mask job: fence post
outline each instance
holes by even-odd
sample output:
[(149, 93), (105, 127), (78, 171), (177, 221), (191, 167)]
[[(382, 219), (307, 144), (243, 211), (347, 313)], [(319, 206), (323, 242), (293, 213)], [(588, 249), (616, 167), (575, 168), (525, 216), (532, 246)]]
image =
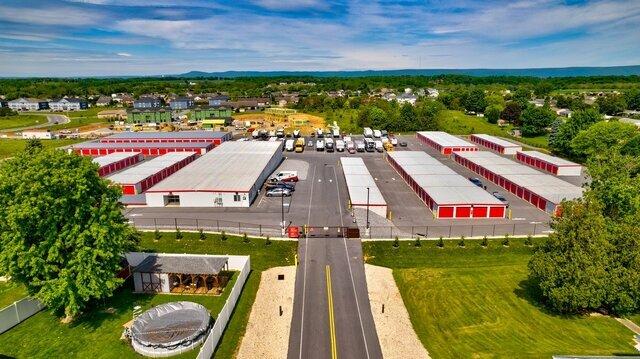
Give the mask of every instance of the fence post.
[(242, 223), (238, 222), (238, 235), (242, 234), (241, 233), (241, 224)]
[(394, 238), (393, 237), (393, 226), (390, 226), (390, 239)]
[(177, 218), (174, 218), (174, 223), (175, 229), (177, 232), (178, 228), (177, 223)]
[(259, 224), (259, 235), (262, 236), (262, 226), (263, 225)]
[(157, 220), (158, 219), (154, 218), (154, 227), (157, 232), (158, 229), (157, 224)]
[(429, 226), (426, 226), (425, 237), (426, 238), (428, 239), (429, 237)]
[(199, 230), (200, 229), (199, 222), (198, 218), (194, 219), (196, 220), (196, 230)]
[(496, 226), (494, 223), (493, 227), (492, 236), (495, 237), (495, 230)]
[(411, 229), (411, 237), (413, 240), (414, 234), (414, 226), (412, 226)]
[(218, 232), (220, 232), (219, 221), (220, 220), (216, 220), (217, 233)]
[(533, 235), (536, 235), (537, 223), (534, 223), (534, 226)]
[(471, 225), (471, 233), (470, 237), (473, 237), (474, 231), (474, 225)]
[(516, 236), (515, 235), (515, 231), (516, 225), (514, 222), (513, 226), (513, 230), (512, 235)]
[(452, 228), (451, 224), (449, 227), (449, 233), (448, 238), (451, 238)]

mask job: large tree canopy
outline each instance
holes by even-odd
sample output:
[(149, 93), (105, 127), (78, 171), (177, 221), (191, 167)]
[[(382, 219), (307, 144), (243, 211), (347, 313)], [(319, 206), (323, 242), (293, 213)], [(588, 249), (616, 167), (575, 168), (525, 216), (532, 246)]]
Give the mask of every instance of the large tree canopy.
[(546, 128), (550, 126), (553, 121), (556, 117), (556, 115), (553, 111), (546, 107), (529, 107), (522, 112), (522, 122), (521, 131), (523, 136), (530, 137), (544, 134), (546, 132)]
[(70, 318), (78, 314), (89, 301), (110, 296), (121, 283), (115, 276), (120, 267), (123, 253), (135, 247), (137, 237), (123, 216), (118, 200), (121, 193), (117, 187), (110, 187), (107, 181), (98, 176), (96, 165), (89, 159), (57, 150), (42, 150), (33, 147), (31, 152), (24, 152), (0, 165), (0, 260), (0, 270), (26, 286), (28, 292), (54, 311)]
[(609, 149), (614, 148), (618, 149), (623, 146), (633, 137), (639, 132), (635, 125), (613, 121), (606, 122), (602, 121), (592, 125), (585, 130), (579, 132), (571, 142), (571, 147), (576, 154), (585, 158), (605, 153)]
[(574, 112), (571, 118), (568, 119), (557, 127), (550, 137), (549, 140), (549, 146), (554, 152), (568, 156), (573, 156), (571, 145), (571, 142), (576, 135), (581, 131), (586, 129), (593, 124), (602, 120), (602, 115), (594, 109), (588, 109)]

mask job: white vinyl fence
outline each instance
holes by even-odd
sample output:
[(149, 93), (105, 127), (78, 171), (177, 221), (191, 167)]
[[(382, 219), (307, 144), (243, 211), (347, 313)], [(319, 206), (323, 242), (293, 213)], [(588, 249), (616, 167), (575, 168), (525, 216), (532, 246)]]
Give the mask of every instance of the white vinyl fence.
[[(240, 273), (238, 279), (234, 285), (230, 294), (225, 304), (218, 315), (212, 328), (198, 355), (197, 359), (206, 359), (211, 358), (224, 331), (230, 319), (232, 313), (236, 305), (250, 271), (250, 260), (249, 256), (230, 256), (229, 261), (229, 265), (230, 269), (240, 269)], [(240, 266), (242, 258), (244, 260), (244, 264)], [(232, 260), (232, 257), (237, 257), (236, 260)], [(238, 267), (234, 268), (233, 263)]]
[(8, 330), (42, 310), (44, 307), (38, 300), (31, 298), (24, 298), (4, 308), (0, 312), (0, 334)]

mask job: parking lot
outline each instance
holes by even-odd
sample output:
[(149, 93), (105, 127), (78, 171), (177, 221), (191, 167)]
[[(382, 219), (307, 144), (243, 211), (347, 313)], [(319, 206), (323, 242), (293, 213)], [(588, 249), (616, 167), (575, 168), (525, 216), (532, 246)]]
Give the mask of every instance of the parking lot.
[[(354, 218), (348, 206), (348, 192), (338, 159), (343, 156), (356, 156), (362, 158), (388, 204), (391, 220), (372, 216), (371, 227), (395, 227), (396, 233), (411, 234), (437, 230), (443, 236), (458, 234), (471, 235), (501, 233), (543, 233), (548, 230), (549, 214), (538, 209), (487, 180), (480, 178), (488, 192), (498, 191), (504, 195), (509, 203), (509, 218), (499, 219), (436, 219), (428, 208), (409, 187), (393, 168), (386, 162), (386, 153), (374, 152), (359, 152), (355, 153), (316, 151), (314, 147), (306, 147), (303, 153), (284, 152), (285, 159), (276, 172), (284, 170), (298, 171), (299, 180), (291, 197), (266, 197), (264, 188), (250, 208), (130, 208), (127, 214), (130, 218), (192, 218), (243, 223), (279, 227), (283, 211), (286, 223), (296, 226), (333, 227), (354, 226)], [(399, 140), (407, 142), (407, 147), (395, 147), (395, 151), (424, 151), (466, 178), (479, 176), (420, 142), (413, 136), (398, 136)], [(573, 177), (572, 182), (580, 180)], [(365, 223), (359, 223), (361, 228)]]

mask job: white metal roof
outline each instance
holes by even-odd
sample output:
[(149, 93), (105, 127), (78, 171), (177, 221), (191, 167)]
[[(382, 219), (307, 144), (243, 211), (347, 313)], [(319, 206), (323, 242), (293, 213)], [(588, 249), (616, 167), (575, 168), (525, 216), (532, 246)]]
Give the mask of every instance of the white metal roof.
[(476, 147), (476, 145), (472, 143), (466, 141), (458, 137), (452, 135), (448, 133), (440, 131), (422, 131), (417, 133), (444, 147)]
[(580, 166), (579, 164), (557, 157), (553, 156), (537, 151), (517, 151), (523, 155), (538, 159), (557, 166), (562, 167), (569, 167)]
[(106, 178), (114, 182), (120, 184), (136, 184), (157, 173), (191, 156), (195, 155), (195, 152), (171, 152), (152, 159), (108, 177)]
[(468, 159), (468, 160), (488, 170), (501, 176), (515, 184), (532, 192), (541, 197), (556, 204), (565, 199), (569, 200), (581, 197), (584, 189), (562, 180), (554, 176), (541, 172), (521, 163), (509, 160), (494, 153), (486, 151), (479, 152), (459, 152), (454, 155)]
[(369, 205), (384, 206), (386, 203), (374, 179), (370, 174), (361, 157), (342, 157), (340, 158), (350, 198), (352, 204), (363, 205), (367, 205), (367, 187), (369, 187)]
[(140, 152), (115, 152), (104, 156), (93, 158), (93, 162), (99, 165), (99, 167), (104, 167), (114, 163), (116, 163), (127, 158), (140, 156)]
[[(426, 191), (429, 196), (439, 205), (477, 205), (481, 204), (496, 205), (504, 205), (499, 200), (481, 188), (475, 185), (465, 178), (427, 154), (421, 151), (395, 151), (387, 153), (394, 161), (398, 163), (417, 184)], [(412, 163), (407, 166), (406, 163)]]
[(150, 188), (148, 192), (215, 191), (226, 191), (249, 192), (264, 170), (269, 161), (278, 153), (282, 152), (281, 142), (255, 141), (233, 141), (224, 143), (207, 153), (156, 185)]
[(503, 147), (508, 148), (517, 148), (522, 149), (522, 146), (503, 139), (495, 136), (484, 134), (473, 134), (473, 136)]

